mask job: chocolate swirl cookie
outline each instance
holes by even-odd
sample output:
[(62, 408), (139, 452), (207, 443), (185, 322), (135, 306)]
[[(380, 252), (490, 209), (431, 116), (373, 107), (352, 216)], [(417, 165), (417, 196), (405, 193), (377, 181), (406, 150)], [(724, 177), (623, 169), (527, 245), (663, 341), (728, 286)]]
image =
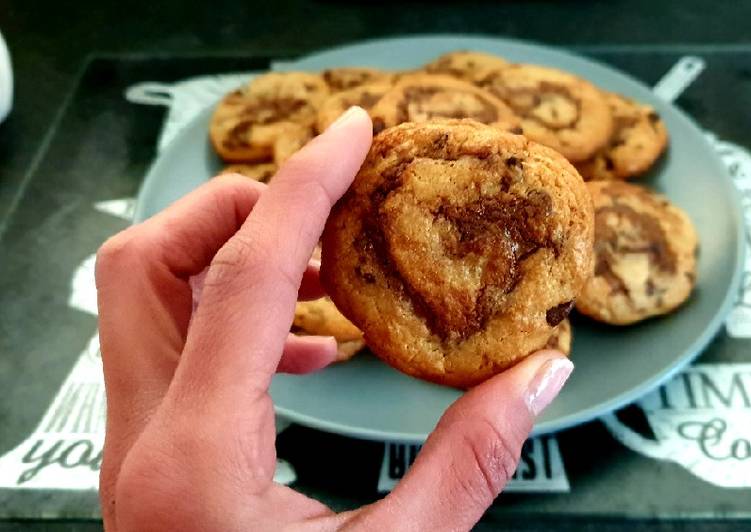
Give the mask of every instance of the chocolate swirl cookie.
[(392, 83), (382, 84), (367, 84), (333, 94), (323, 102), (318, 112), (317, 123), (316, 125), (318, 132), (322, 132), (343, 113), (352, 106), (356, 105), (368, 111), (380, 100), (382, 96), (391, 89)]
[(367, 344), (379, 357), (403, 372), (438, 383), (466, 387), (480, 382), (547, 344), (556, 327), (565, 319), (592, 267), (593, 214), (590, 195), (576, 170), (558, 153), (524, 138), (470, 120), (443, 120), (418, 124), (407, 123), (385, 130), (376, 139), (351, 188), (335, 206), (323, 234), (321, 280), (338, 308), (364, 332)]
[(216, 151), (222, 159), (228, 162), (253, 162), (272, 159), (274, 144), (281, 134), (287, 130), (290, 122), (312, 128), (317, 115), (317, 109), (330, 92), (320, 75), (298, 72), (288, 73), (270, 73), (257, 77), (246, 86), (230, 93), (224, 97), (217, 107), (212, 118), (209, 132), (212, 143)]
[(571, 74), (551, 68), (525, 64), (516, 64), (492, 73), (481, 81), (481, 85), (510, 106), (521, 118), (521, 126), (526, 137), (557, 150), (572, 162), (584, 161), (593, 156), (595, 152), (607, 143), (612, 131), (612, 118), (606, 99), (599, 90), (586, 81)]
[(329, 88), (333, 93), (352, 89), (367, 84), (391, 84), (395, 75), (394, 73), (372, 68), (350, 67), (342, 67), (324, 70), (322, 76)]
[(232, 173), (236, 173), (257, 181), (265, 183), (269, 181), (275, 174), (277, 170), (277, 166), (272, 163), (253, 163), (249, 164), (234, 164), (226, 166), (221, 172), (221, 174)]
[(614, 127), (609, 142), (590, 159), (576, 165), (585, 180), (624, 180), (640, 175), (647, 171), (665, 150), (668, 140), (667, 129), (657, 113), (651, 106), (644, 105), (614, 93), (605, 93), (614, 121)]
[(371, 110), (374, 132), (376, 134), (384, 129), (406, 122), (423, 122), (436, 118), (462, 119), (467, 118), (486, 124), (493, 124), (506, 129), (518, 129), (519, 119), (508, 106), (491, 94), (468, 83), (448, 76), (427, 74), (412, 74), (400, 78), (393, 88), (380, 99)]
[(447, 53), (442, 55), (424, 67), (427, 72), (435, 74), (446, 74), (467, 81), (474, 83), (478, 82), (484, 78), (489, 72), (505, 68), (510, 65), (507, 61), (497, 56), (485, 53), (473, 51), (462, 50)]
[(298, 302), (296, 306), (292, 331), (298, 334), (332, 336), (336, 339), (338, 346), (338, 361), (347, 360), (365, 347), (362, 332), (340, 313), (330, 298), (324, 297), (317, 300)]
[(588, 182), (587, 186), (591, 192), (595, 208), (595, 276), (588, 281), (576, 302), (577, 310), (597, 320), (612, 324), (626, 325), (654, 316), (670, 312), (687, 300), (695, 284), (697, 239), (694, 227), (686, 214), (663, 197), (638, 186), (622, 182)]

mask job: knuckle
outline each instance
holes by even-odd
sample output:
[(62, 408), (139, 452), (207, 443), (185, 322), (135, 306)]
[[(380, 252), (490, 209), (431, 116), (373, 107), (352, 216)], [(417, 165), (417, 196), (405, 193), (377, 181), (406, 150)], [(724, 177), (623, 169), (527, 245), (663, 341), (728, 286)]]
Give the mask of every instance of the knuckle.
[(210, 286), (215, 290), (222, 292), (235, 293), (265, 285), (282, 283), (296, 291), (299, 284), (290, 268), (289, 261), (274, 250), (274, 243), (267, 237), (257, 239), (242, 233), (238, 233), (221, 248), (212, 261), (206, 276), (204, 286)]
[(96, 258), (95, 275), (98, 283), (106, 279), (112, 274), (116, 274), (124, 267), (128, 267), (133, 261), (142, 258), (146, 250), (146, 247), (142, 237), (138, 230), (138, 226), (134, 226), (111, 237), (97, 250)]
[(258, 267), (258, 258), (261, 253), (257, 241), (241, 233), (237, 233), (218, 251), (211, 262), (205, 281), (205, 286), (221, 287), (234, 284), (239, 274)]
[(460, 455), (464, 458), (453, 466), (462, 471), (454, 471), (460, 488), (466, 496), (489, 505), (501, 491), (506, 483), (513, 475), (517, 466), (520, 446), (515, 443), (512, 437), (508, 436), (489, 420), (481, 418), (470, 422), (462, 423), (456, 432), (462, 440), (458, 443), (463, 450)]
[(305, 211), (318, 210), (324, 208), (330, 208), (333, 204), (335, 199), (318, 176), (325, 172), (325, 169), (317, 170), (312, 170), (308, 167), (302, 167), (288, 173), (291, 177), (288, 179), (279, 180), (276, 184), (276, 193), (285, 196), (288, 204), (295, 205), (305, 206)]

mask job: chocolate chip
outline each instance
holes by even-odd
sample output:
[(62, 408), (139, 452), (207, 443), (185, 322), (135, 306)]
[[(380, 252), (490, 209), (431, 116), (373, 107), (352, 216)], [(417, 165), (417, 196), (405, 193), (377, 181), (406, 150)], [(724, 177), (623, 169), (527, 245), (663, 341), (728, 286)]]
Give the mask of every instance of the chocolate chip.
[(508, 131), (513, 134), (519, 135), (523, 134), (523, 130), (521, 127), (517, 126), (517, 127), (512, 128)]
[(433, 149), (437, 150), (441, 150), (445, 149), (449, 139), (448, 133), (443, 133), (437, 137), (433, 141)]
[(513, 167), (517, 167), (517, 166), (521, 167), (521, 162), (518, 158), (514, 157), (508, 157), (505, 162), (507, 167), (511, 168)]
[(379, 118), (374, 118), (373, 121), (373, 135), (375, 136), (386, 128), (385, 124), (383, 119)]
[(614, 170), (615, 167), (614, 162), (611, 157), (606, 157), (604, 158), (605, 164), (605, 168), (610, 171)]
[(646, 285), (646, 293), (649, 297), (650, 296), (654, 295), (656, 288), (654, 283), (652, 279), (648, 279)]
[(355, 273), (360, 277), (368, 284), (373, 284), (376, 282), (376, 278), (372, 273), (364, 271), (361, 266), (358, 265), (355, 269)]
[(574, 305), (574, 301), (572, 299), (571, 301), (567, 301), (560, 304), (547, 310), (546, 315), (546, 321), (551, 327), (555, 327), (567, 317)]
[(660, 117), (657, 112), (653, 111), (651, 111), (647, 116), (648, 120), (653, 124), (655, 124), (660, 121)]
[(379, 101), (382, 95), (381, 94), (368, 92), (366, 90), (360, 97), (359, 102), (359, 106), (364, 108), (369, 109), (373, 107), (377, 101)]

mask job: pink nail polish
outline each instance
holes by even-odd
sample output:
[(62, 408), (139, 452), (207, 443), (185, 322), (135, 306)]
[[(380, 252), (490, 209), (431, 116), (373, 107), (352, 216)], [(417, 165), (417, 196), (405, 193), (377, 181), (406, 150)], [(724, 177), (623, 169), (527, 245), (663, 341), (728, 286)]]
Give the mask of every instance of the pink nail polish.
[(553, 400), (558, 394), (570, 375), (574, 368), (573, 364), (569, 359), (561, 357), (548, 360), (538, 369), (535, 375), (529, 384), (525, 396), (525, 400), (530, 411), (534, 416), (538, 416)]

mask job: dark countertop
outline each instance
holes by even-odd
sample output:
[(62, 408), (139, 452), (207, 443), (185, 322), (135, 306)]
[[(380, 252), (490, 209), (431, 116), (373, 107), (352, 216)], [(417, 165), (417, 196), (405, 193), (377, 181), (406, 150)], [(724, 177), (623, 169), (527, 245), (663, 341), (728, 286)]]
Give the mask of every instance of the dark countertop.
[(272, 2), (249, 2), (219, 0), (187, 4), (176, 0), (117, 2), (85, 0), (62, 2), (39, 0), (4, 0), (0, 15), (0, 29), (8, 43), (14, 66), (16, 97), (14, 113), (0, 127), (0, 234), (6, 216), (49, 126), (88, 54), (105, 52), (154, 55), (244, 55), (294, 55), (340, 43), (389, 35), (444, 32), (475, 33), (521, 38), (565, 46), (609, 43), (655, 45), (694, 44), (729, 45), (749, 42), (748, 23), (751, 18), (751, 2), (723, 2), (721, 10), (716, 2), (689, 0), (677, 2), (655, 2), (651, 0), (611, 1), (582, 0), (484, 1), (403, 1), (279, 0)]
[[(751, 19), (751, 3), (725, 3), (720, 11), (715, 4), (693, 0), (663, 5), (643, 0), (627, 2), (420, 2), (398, 3), (394, 2), (280, 1), (255, 5), (240, 2), (220, 8), (222, 1), (188, 7), (176, 1), (123, 3), (106, 6), (86, 0), (68, 6), (57, 3), (5, 0), (0, 15), (0, 28), (11, 50), (16, 78), (16, 100), (13, 114), (0, 127), (0, 239), (22, 182), (38, 168), (42, 173), (58, 171), (63, 185), (77, 167), (64, 159), (65, 145), (75, 157), (75, 135), (65, 144), (58, 130), (51, 155), (42, 161), (46, 139), (53, 140), (51, 125), (77, 85), (92, 56), (185, 57), (240, 58), (248, 56), (289, 57), (336, 44), (387, 35), (444, 32), (478, 33), (528, 39), (575, 48), (602, 45), (634, 45), (669, 50), (691, 44), (710, 49), (728, 49), (748, 43), (747, 21)], [(742, 117), (706, 112), (707, 100), (688, 95), (682, 108), (715, 118), (702, 124), (730, 140), (748, 145), (750, 132)], [(35, 529), (97, 530), (99, 523), (14, 521), (0, 524), (0, 530)], [(647, 528), (649, 521), (631, 521), (627, 525), (604, 521), (568, 524), (568, 530), (615, 530)], [(547, 529), (552, 523), (509, 522), (501, 515), (487, 521), (482, 529), (490, 529), (500, 522), (507, 529)], [(155, 139), (151, 137), (137, 145), (139, 165), (131, 176), (134, 181), (140, 176)], [(63, 376), (69, 367), (69, 361), (48, 359), (41, 369)], [(155, 135), (162, 116), (159, 110), (141, 110), (149, 116), (150, 135)], [(21, 292), (0, 290), (0, 302), (10, 307)], [(705, 520), (697, 530), (723, 530), (728, 525)], [(87, 326), (94, 319), (77, 317), (75, 322), (65, 322), (72, 331), (82, 323)], [(36, 317), (41, 321), (56, 319), (53, 306)], [(677, 530), (684, 527), (679, 523), (657, 525), (660, 530)], [(16, 399), (33, 401), (31, 390), (16, 393)], [(98, 153), (92, 164), (107, 164), (107, 153)], [(640, 72), (636, 64), (622, 64), (623, 69)], [(123, 169), (102, 167), (103, 176)], [(732, 58), (717, 58), (718, 63), (728, 65)], [(46, 399), (34, 407), (42, 411), (47, 404)], [(729, 95), (746, 89), (731, 86)], [(93, 106), (94, 95), (82, 93)], [(0, 318), (0, 333), (14, 333), (3, 327)], [(0, 247), (0, 265), (7, 250)], [(39, 416), (35, 414), (27, 420), (32, 424)], [(644, 81), (654, 82), (645, 72)], [(709, 102), (720, 100), (715, 93)], [(70, 342), (70, 337), (55, 340)], [(751, 80), (751, 70), (744, 73)]]

